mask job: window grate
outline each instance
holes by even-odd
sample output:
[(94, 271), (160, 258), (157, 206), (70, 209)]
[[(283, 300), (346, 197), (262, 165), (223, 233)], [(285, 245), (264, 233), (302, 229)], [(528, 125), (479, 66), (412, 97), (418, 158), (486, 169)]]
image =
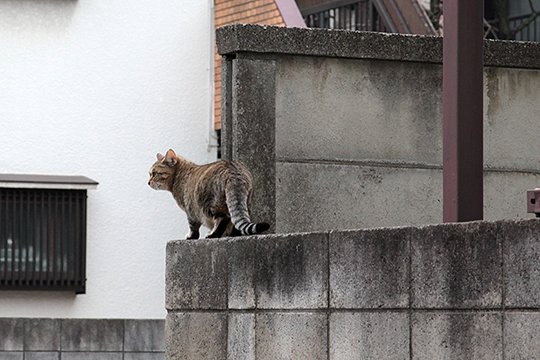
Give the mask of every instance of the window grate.
[(32, 189), (0, 188), (0, 289), (9, 290), (72, 290), (78, 293), (84, 293), (85, 289), (86, 210), (86, 190)]

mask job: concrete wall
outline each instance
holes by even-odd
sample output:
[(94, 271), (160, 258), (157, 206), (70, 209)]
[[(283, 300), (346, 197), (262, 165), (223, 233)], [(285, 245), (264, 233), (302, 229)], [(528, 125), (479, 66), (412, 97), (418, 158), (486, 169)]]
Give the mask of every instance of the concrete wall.
[(167, 360), (190, 359), (449, 359), (535, 359), (540, 351), (537, 340), (540, 335), (540, 220), (533, 219), (518, 221), (480, 222), (428, 226), (327, 232), (194, 241), (172, 241), (167, 246), (166, 329), (166, 356)]
[(164, 320), (72, 319), (54, 319), (50, 318), (28, 319), (0, 318), (0, 360), (58, 360), (62, 359), (75, 360), (89, 359), (112, 360), (164, 360)]
[[(229, 63), (224, 68), (228, 73), (223, 92), (229, 92), (229, 98), (224, 103), (224, 132), (224, 156), (249, 162), (260, 179), (256, 191), (276, 193), (273, 204), (261, 198), (255, 207), (275, 204), (275, 215), (263, 211), (264, 216), (275, 217), (276, 231), (283, 232), (437, 223), (442, 221), (442, 76), (441, 55), (442, 43), (441, 38), (308, 29), (285, 29), (250, 26), (232, 26), (218, 31), (218, 47)], [(485, 219), (526, 218), (525, 190), (540, 185), (540, 146), (534, 129), (538, 128), (540, 80), (540, 44), (486, 41), (485, 46), (484, 116), (485, 170)], [(265, 188), (272, 179), (275, 183)]]
[(187, 220), (168, 193), (152, 191), (147, 185), (148, 169), (155, 160), (155, 154), (172, 147), (179, 153), (200, 163), (215, 159), (215, 150), (208, 147), (212, 105), (211, 58), (213, 51), (210, 1), (141, 0), (130, 2), (115, 0), (34, 0), (30, 1), (6, 0), (0, 2), (0, 112), (2, 140), (0, 144), (0, 173), (69, 175), (74, 174), (85, 175), (99, 182), (98, 190), (88, 191), (87, 283), (85, 295), (55, 292), (0, 292), (0, 317), (152, 319), (164, 318), (165, 243), (167, 239), (180, 238), (187, 232)]

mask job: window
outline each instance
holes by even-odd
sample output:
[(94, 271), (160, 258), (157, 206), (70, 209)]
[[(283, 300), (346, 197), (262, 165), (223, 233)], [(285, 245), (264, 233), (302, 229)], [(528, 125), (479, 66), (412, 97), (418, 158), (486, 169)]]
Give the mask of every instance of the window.
[(86, 209), (87, 189), (96, 187), (97, 183), (85, 177), (73, 176), (0, 175), (0, 289), (7, 290), (67, 290), (85, 293)]

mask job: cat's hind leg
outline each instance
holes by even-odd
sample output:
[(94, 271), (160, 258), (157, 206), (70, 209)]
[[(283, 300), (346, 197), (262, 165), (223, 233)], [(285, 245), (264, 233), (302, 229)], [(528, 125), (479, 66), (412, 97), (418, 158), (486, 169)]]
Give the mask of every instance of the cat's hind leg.
[(210, 232), (206, 237), (207, 238), (217, 238), (222, 237), (230, 223), (230, 218), (227, 216), (215, 216), (213, 220), (214, 220), (214, 224), (213, 228)]

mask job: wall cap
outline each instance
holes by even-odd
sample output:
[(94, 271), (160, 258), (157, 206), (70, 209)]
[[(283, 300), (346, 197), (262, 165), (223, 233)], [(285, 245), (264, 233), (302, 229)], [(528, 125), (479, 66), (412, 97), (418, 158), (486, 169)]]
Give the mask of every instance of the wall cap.
[[(229, 55), (245, 52), (249, 53), (299, 55), (346, 58), (420, 62), (441, 64), (442, 60), (442, 37), (417, 35), (369, 32), (327, 29), (289, 28), (274, 26), (269, 26), (234, 24), (217, 29), (216, 38), (219, 55)], [(540, 43), (496, 40), (484, 40), (484, 66), (527, 68), (540, 69)]]

